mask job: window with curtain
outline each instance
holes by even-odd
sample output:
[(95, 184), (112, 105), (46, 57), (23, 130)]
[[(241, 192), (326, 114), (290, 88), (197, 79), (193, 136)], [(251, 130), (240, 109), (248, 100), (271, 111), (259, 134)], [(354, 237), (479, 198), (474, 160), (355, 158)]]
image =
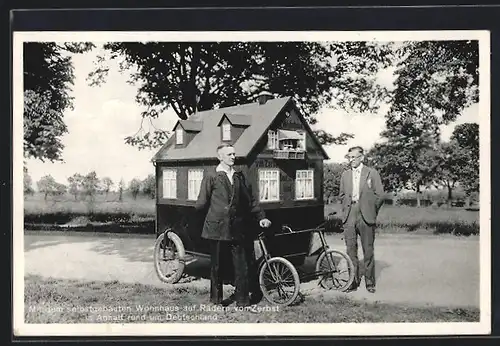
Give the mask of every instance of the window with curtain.
[(163, 172), (163, 198), (172, 199), (178, 198), (177, 197), (177, 171), (174, 169), (164, 169)]
[(274, 201), (279, 201), (279, 183), (280, 185), (279, 176), (279, 169), (260, 169), (259, 172), (259, 199), (261, 202)]
[(296, 187), (295, 191), (296, 195), (296, 199), (310, 199), (314, 198), (314, 170), (296, 170)]
[(189, 170), (188, 171), (188, 199), (191, 200), (197, 200), (200, 190), (201, 184), (203, 177), (203, 169), (191, 169)]

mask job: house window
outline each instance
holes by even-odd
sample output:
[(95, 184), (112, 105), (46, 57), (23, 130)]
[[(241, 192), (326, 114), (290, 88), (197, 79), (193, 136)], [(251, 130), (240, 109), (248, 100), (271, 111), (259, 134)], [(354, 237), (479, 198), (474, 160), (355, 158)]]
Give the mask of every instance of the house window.
[(231, 139), (231, 130), (230, 126), (232, 126), (228, 123), (224, 123), (222, 126), (222, 140), (226, 141)]
[(259, 200), (263, 202), (272, 201), (279, 201), (279, 186), (280, 182), (279, 179), (280, 173), (279, 169), (263, 169), (259, 171)]
[(278, 149), (279, 147), (278, 134), (276, 131), (270, 130), (268, 132), (268, 148), (271, 149)]
[(178, 198), (177, 197), (177, 171), (174, 169), (164, 169), (163, 172), (163, 198), (172, 199)]
[(305, 131), (301, 133), (302, 137), (303, 138), (299, 141), (299, 145), (300, 149), (305, 151), (306, 149), (306, 133)]
[(296, 199), (310, 199), (314, 198), (314, 170), (296, 170)]
[(176, 131), (176, 144), (183, 144), (183, 129), (179, 127)]
[(188, 199), (191, 200), (197, 200), (200, 190), (201, 184), (203, 177), (203, 169), (190, 169), (188, 172)]

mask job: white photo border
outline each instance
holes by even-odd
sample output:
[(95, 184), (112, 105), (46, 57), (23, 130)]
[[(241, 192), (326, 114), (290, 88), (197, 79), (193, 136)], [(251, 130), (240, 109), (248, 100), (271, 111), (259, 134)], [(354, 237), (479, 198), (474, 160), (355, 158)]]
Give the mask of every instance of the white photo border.
[[(489, 334), (491, 330), (491, 223), (490, 207), (491, 203), (490, 174), (490, 32), (486, 30), (421, 31), (218, 31), (210, 31), (114, 32), (101, 31), (61, 32), (13, 32), (13, 243), (13, 331), (15, 336), (188, 336), (194, 337), (207, 336), (337, 336), (452, 335), (470, 335)], [(202, 323), (193, 328), (193, 324), (186, 323), (134, 324), (24, 324), (24, 261), (23, 188), (21, 179), (23, 172), (23, 44), (28, 41), (37, 42), (67, 42), (90, 41), (94, 42), (127, 41), (339, 41), (464, 40), (479, 40), (479, 72), (480, 157), (480, 322), (476, 323), (338, 323), (334, 324), (320, 323), (289, 324), (285, 323), (253, 324), (242, 323), (229, 325), (225, 324)]]

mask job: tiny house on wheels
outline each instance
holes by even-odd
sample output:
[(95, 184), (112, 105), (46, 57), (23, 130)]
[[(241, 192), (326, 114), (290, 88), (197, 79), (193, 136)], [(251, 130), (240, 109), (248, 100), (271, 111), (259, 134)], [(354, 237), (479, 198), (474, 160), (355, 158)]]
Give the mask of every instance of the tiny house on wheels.
[[(208, 245), (201, 235), (203, 220), (194, 209), (203, 176), (219, 164), (215, 150), (219, 144), (226, 142), (234, 146), (236, 156), (235, 169), (244, 171), (251, 185), (255, 197), (273, 224), (273, 228), (278, 234), (285, 224), (295, 230), (314, 228), (324, 220), (323, 181), (323, 162), (328, 156), (315, 136), (291, 97), (275, 98), (269, 93), (260, 93), (255, 102), (196, 113), (186, 120), (178, 120), (173, 129), (174, 133), (152, 159), (156, 169), (157, 188), (156, 201), (157, 210), (156, 231), (158, 235), (170, 228), (178, 235), (187, 253), (208, 255)], [(287, 244), (287, 251), (303, 252), (304, 244), (296, 244), (297, 249), (293, 249), (294, 244)], [(309, 233), (301, 241), (309, 241)]]

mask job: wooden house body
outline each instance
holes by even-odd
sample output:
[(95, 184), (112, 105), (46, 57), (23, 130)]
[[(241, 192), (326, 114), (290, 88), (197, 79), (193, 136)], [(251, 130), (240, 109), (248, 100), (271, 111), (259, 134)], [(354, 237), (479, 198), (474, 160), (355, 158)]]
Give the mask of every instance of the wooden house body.
[(181, 238), (187, 251), (202, 254), (208, 254), (208, 247), (205, 240), (200, 237), (204, 218), (198, 216), (193, 207), (197, 199), (202, 178), (208, 171), (214, 171), (219, 162), (217, 158), (216, 149), (219, 144), (226, 142), (234, 146), (236, 156), (235, 169), (244, 171), (249, 180), (255, 197), (273, 224), (274, 230), (280, 230), (282, 224), (298, 230), (316, 227), (324, 218), (323, 181), (323, 162), (328, 156), (295, 104), (292, 98), (288, 97), (274, 99), (263, 94), (256, 102), (196, 113), (187, 120), (179, 120), (174, 127), (174, 133), (153, 158), (156, 169), (157, 189), (156, 199), (157, 209), (157, 234), (171, 227)]

